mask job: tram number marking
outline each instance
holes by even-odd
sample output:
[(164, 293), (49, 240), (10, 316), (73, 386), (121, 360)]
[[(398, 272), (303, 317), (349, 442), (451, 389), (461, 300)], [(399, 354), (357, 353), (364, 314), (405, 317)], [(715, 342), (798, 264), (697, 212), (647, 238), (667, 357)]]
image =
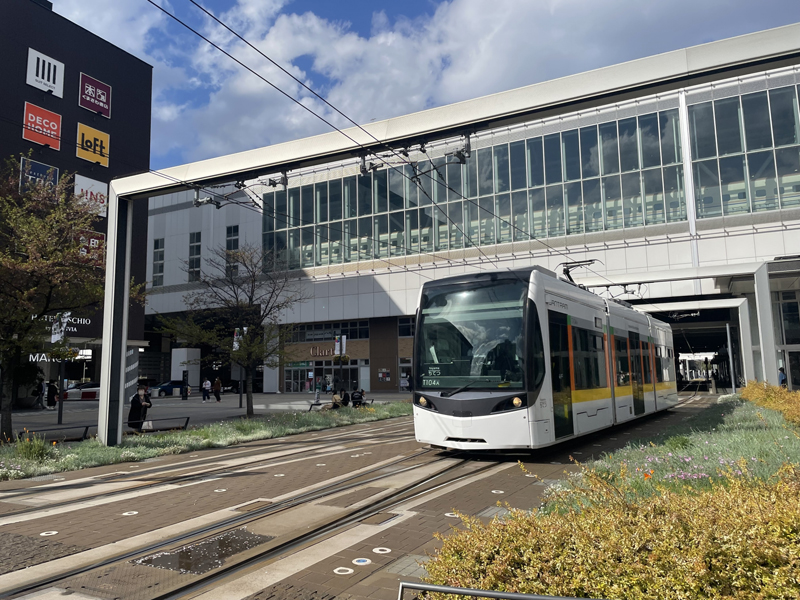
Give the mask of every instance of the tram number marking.
[(433, 379), (423, 379), (423, 385), (427, 387), (427, 386), (432, 387), (436, 387), (440, 386), (439, 380)]
[(428, 376), (441, 376), (441, 371), (439, 367), (429, 367), (428, 370)]

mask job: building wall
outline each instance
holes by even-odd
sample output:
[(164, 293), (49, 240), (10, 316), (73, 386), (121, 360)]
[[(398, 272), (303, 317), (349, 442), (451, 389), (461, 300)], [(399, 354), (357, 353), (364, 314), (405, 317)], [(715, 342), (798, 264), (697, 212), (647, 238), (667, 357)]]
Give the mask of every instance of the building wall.
[[(800, 253), (800, 112), (798, 108), (799, 65), (783, 65), (778, 69), (707, 79), (701, 84), (654, 93), (646, 91), (585, 109), (471, 134), (471, 154), (462, 165), (454, 157), (464, 147), (463, 137), (429, 141), (425, 152), (410, 151), (417, 170), (376, 169), (363, 174), (356, 159), (290, 174), (286, 191), (251, 181), (251, 189), (264, 201), (261, 230), (253, 218), (246, 230), (247, 239), (276, 252), (302, 278), (308, 300), (284, 315), (287, 323), (316, 323), (360, 319), (370, 319), (370, 386), (374, 389), (395, 388), (398, 382), (398, 360), (411, 354), (410, 343), (397, 338), (397, 317), (414, 315), (422, 283), (464, 273), (539, 265), (558, 272), (563, 262), (592, 259), (597, 263), (573, 275), (605, 279), (610, 295), (661, 302), (671, 298), (706, 297), (732, 293), (723, 277), (618, 286), (620, 276), (767, 261)], [(186, 211), (214, 211), (208, 207), (173, 213), (174, 229), (151, 209), (152, 230), (175, 236), (175, 261), (188, 248), (186, 222), (200, 218)], [(174, 266), (167, 266), (165, 285), (151, 297), (151, 309), (164, 312), (181, 310), (181, 280)], [(202, 221), (212, 239), (225, 229), (215, 211), (213, 222)], [(391, 382), (379, 382), (379, 369), (389, 369)], [(419, 173), (419, 185), (410, 183), (411, 176)], [(757, 335), (752, 352), (761, 353)]]

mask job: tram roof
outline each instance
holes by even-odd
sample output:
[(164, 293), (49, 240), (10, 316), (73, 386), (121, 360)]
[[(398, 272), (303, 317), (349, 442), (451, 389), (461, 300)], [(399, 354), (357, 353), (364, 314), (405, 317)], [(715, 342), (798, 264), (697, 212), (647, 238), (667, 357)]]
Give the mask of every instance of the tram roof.
[(751, 72), (800, 56), (800, 23), (798, 23), (656, 55), (553, 80), (363, 125), (363, 130), (355, 127), (343, 130), (355, 143), (336, 131), (316, 136), (163, 169), (160, 174), (152, 172), (122, 178), (112, 181), (115, 193), (122, 196), (141, 198), (189, 189), (193, 186), (252, 179), (266, 175), (357, 157), (367, 151), (379, 151), (387, 145), (397, 148), (526, 121), (543, 114), (613, 101), (621, 96), (635, 97), (655, 88), (665, 90), (719, 78), (732, 71)]

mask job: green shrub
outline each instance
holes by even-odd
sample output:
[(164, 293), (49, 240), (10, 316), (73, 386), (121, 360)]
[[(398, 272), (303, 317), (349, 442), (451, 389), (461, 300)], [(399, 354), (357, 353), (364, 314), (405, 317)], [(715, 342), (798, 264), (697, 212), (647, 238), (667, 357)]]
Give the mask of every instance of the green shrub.
[(14, 445), (14, 454), (16, 458), (27, 460), (40, 463), (53, 457), (55, 453), (54, 447), (46, 441), (44, 437), (31, 432), (26, 432), (24, 437), (20, 438)]
[[(428, 583), (533, 594), (633, 600), (706, 598), (711, 599), (800, 598), (800, 471), (794, 466), (785, 466), (772, 482), (729, 474), (725, 485), (713, 482), (708, 490), (689, 494), (666, 490), (637, 502), (629, 502), (624, 485), (611, 484), (607, 477), (587, 469), (577, 481), (585, 504), (581, 510), (543, 514), (515, 510), (485, 526), (478, 518), (461, 517), (465, 528), (440, 537), (444, 546), (427, 565)], [(747, 472), (744, 461), (738, 466)]]
[(800, 425), (800, 392), (794, 392), (782, 387), (770, 385), (754, 381), (749, 381), (746, 387), (742, 389), (741, 394), (743, 398), (759, 406), (780, 412), (786, 420), (796, 425)]

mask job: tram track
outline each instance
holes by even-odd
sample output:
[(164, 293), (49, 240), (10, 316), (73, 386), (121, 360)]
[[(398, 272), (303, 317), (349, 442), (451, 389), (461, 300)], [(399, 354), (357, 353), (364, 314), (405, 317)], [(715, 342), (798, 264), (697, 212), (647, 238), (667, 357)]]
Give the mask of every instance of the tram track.
[[(185, 545), (198, 542), (209, 537), (242, 527), (259, 519), (279, 513), (312, 501), (319, 500), (416, 469), (423, 465), (416, 464), (393, 470), (388, 470), (395, 466), (424, 456), (434, 451), (430, 449), (424, 449), (413, 454), (399, 458), (389, 463), (383, 463), (369, 470), (317, 489), (302, 493), (258, 509), (234, 516), (226, 520), (179, 534), (153, 544), (114, 556), (100, 562), (95, 562), (89, 566), (77, 568), (40, 579), (35, 582), (0, 592), (0, 598), (9, 598), (33, 592), (63, 581), (100, 569), (125, 562), (179, 545)], [(424, 464), (426, 466), (450, 459), (453, 456), (445, 456)], [(468, 460), (464, 459), (458, 465), (464, 464)]]
[[(327, 450), (347, 443), (360, 444), (370, 444), (374, 442), (360, 438), (348, 439), (361, 432), (341, 432), (341, 433), (312, 440), (298, 440), (289, 443), (301, 443), (305, 445), (295, 450), (275, 456), (259, 458), (255, 457), (252, 461), (234, 465), (222, 465), (203, 470), (202, 463), (214, 462), (222, 460), (238, 460), (247, 458), (247, 454), (261, 454), (281, 451), (287, 447), (287, 442), (280, 442), (261, 447), (230, 452), (221, 456), (200, 458), (181, 464), (160, 465), (146, 471), (134, 471), (122, 473), (111, 473), (57, 485), (29, 487), (16, 492), (0, 492), (0, 501), (12, 502), (43, 492), (64, 492), (78, 485), (114, 483), (118, 484), (131, 483), (132, 485), (119, 489), (84, 495), (76, 498), (48, 503), (46, 506), (33, 506), (24, 509), (5, 512), (0, 515), (0, 525), (8, 520), (40, 512), (44, 509), (51, 511), (65, 508), (78, 503), (94, 502), (123, 496), (131, 492), (178, 485), (184, 485), (236, 469), (246, 468), (255, 469), (277, 461), (284, 461), (300, 455), (308, 454), (310, 458), (323, 454)], [(385, 429), (394, 429), (400, 431), (409, 427), (412, 423), (401, 423), (379, 428), (372, 431), (380, 431), (385, 435)], [(177, 473), (173, 476), (152, 481), (142, 481), (142, 479), (156, 477), (173, 472), (185, 471), (196, 466), (196, 470), (191, 473)], [(382, 438), (381, 443), (385, 442), (387, 438)], [(328, 443), (319, 443), (329, 439)]]

